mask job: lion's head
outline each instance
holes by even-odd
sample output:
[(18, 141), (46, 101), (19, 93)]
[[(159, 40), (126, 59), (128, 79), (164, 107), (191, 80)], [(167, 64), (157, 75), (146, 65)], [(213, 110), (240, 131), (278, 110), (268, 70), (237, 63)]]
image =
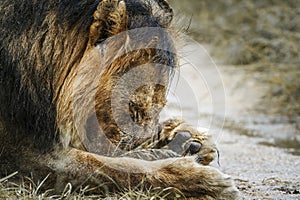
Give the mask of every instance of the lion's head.
[(94, 20), (91, 26), (89, 40), (87, 47), (79, 65), (68, 75), (61, 89), (61, 94), (58, 98), (58, 126), (61, 132), (61, 138), (65, 146), (69, 145), (86, 149), (93, 152), (105, 154), (111, 154), (116, 148), (126, 150), (133, 149), (149, 138), (156, 137), (158, 130), (159, 113), (166, 104), (166, 96), (173, 69), (177, 64), (173, 42), (171, 33), (168, 28), (171, 22), (173, 14), (171, 9), (165, 0), (150, 1), (136, 0), (123, 2), (104, 0), (98, 6), (94, 14)]

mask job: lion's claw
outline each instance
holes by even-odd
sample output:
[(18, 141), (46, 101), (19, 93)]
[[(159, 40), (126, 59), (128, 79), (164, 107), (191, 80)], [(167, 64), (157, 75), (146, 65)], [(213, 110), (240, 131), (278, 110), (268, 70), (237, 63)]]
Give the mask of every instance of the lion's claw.
[(192, 142), (187, 142), (184, 147), (184, 151), (182, 155), (184, 156), (188, 155), (192, 155), (197, 154), (200, 150), (202, 145), (200, 145), (202, 144), (196, 141), (190, 141)]
[(175, 135), (174, 139), (170, 140), (167, 146), (168, 146), (168, 149), (172, 150), (180, 155), (184, 156), (188, 155), (192, 155), (197, 154), (200, 150), (202, 145), (200, 142), (196, 141), (190, 140), (192, 137), (191, 133), (186, 131), (182, 131), (184, 132), (179, 132)]

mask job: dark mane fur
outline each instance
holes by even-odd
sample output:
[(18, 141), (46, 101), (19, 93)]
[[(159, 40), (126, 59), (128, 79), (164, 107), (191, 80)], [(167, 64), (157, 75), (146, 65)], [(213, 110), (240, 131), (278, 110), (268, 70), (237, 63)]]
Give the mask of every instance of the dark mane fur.
[(84, 52), (88, 39), (88, 35), (89, 27), (92, 21), (92, 14), (99, 1), (66, 1), (61, 2), (44, 0), (40, 1), (11, 1), (5, 0), (0, 6), (1, 23), (0, 30), (0, 101), (1, 105), (0, 109), (2, 121), (7, 124), (11, 124), (12, 129), (15, 129), (14, 123), (19, 125), (21, 130), (13, 130), (33, 134), (37, 144), (43, 147), (48, 147), (54, 141), (55, 135), (55, 98), (59, 93), (60, 87), (63, 83), (62, 77), (66, 77), (72, 68), (80, 59)]

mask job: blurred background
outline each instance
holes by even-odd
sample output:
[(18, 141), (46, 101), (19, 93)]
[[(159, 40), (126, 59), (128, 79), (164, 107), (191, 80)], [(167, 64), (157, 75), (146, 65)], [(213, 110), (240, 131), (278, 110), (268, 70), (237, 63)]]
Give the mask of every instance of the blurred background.
[(263, 111), (270, 114), (273, 113), (285, 114), (295, 121), (300, 112), (300, 7), (300, 0), (289, 0), (285, 1), (277, 0), (257, 0), (253, 1), (223, 0), (214, 1), (206, 0), (170, 0), (170, 1), (177, 13), (177, 17), (182, 18), (181, 23), (177, 25), (185, 28), (189, 27), (188, 32), (194, 39), (203, 44), (208, 44), (212, 47), (210, 54), (216, 59), (226, 64), (230, 64), (242, 68), (248, 72), (259, 72), (262, 76), (260, 81), (270, 86), (270, 91), (266, 95), (264, 99), (269, 107)]
[[(300, 50), (300, 0), (255, 0), (251, 1), (227, 0), (168, 0), (175, 11), (175, 27), (190, 36), (206, 48), (216, 64), (222, 76), (224, 89), (226, 94), (226, 114), (224, 122), (221, 120), (217, 122), (222, 129), (222, 134), (216, 136), (221, 152), (221, 170), (233, 176), (245, 199), (300, 199)], [(197, 114), (189, 114), (191, 119), (197, 117), (205, 123), (208, 118), (212, 119), (211, 115), (219, 115), (215, 113), (208, 113), (203, 109)], [(193, 113), (194, 108), (188, 108), (189, 103), (184, 102), (187, 112)], [(187, 69), (182, 66), (183, 75)], [(204, 60), (199, 66), (207, 64)], [(216, 116), (213, 121), (219, 120)], [(212, 132), (213, 127), (209, 127)]]

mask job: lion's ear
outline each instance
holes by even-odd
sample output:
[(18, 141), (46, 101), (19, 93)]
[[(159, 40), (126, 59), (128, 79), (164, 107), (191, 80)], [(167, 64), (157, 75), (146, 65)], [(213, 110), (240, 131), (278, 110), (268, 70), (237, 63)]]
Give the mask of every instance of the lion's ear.
[(119, 33), (126, 30), (127, 28), (127, 18), (125, 2), (121, 0), (120, 2), (117, 0), (102, 0), (98, 5), (96, 10), (93, 15), (94, 19), (94, 20), (90, 28), (89, 45), (93, 46), (109, 37)]

